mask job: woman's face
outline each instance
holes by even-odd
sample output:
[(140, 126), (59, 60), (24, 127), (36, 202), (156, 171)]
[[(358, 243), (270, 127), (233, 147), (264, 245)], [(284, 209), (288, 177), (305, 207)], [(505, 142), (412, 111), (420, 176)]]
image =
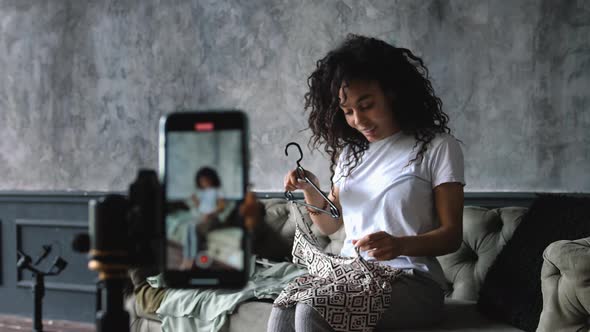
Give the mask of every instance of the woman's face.
[(351, 127), (357, 130), (370, 142), (374, 142), (390, 136), (399, 131), (400, 129), (394, 118), (392, 110), (392, 98), (386, 97), (379, 84), (375, 81), (353, 81), (342, 86), (339, 92), (340, 106), (344, 114), (347, 123)]
[(209, 188), (213, 186), (213, 181), (209, 178), (205, 176), (201, 176), (200, 178), (199, 176), (198, 183), (200, 188), (205, 189)]

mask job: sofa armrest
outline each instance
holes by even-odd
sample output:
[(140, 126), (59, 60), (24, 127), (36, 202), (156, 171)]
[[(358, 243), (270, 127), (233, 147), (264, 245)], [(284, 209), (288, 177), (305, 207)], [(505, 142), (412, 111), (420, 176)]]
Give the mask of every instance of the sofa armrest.
[(544, 261), (541, 274), (543, 301), (543, 307), (537, 332), (560, 331), (590, 331), (590, 237), (573, 241), (563, 240), (552, 243), (546, 248), (543, 255)]

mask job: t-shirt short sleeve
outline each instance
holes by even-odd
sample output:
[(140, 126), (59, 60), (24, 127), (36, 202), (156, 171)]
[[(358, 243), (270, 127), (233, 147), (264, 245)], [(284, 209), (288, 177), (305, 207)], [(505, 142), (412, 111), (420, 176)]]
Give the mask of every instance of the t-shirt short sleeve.
[(454, 182), (458, 182), (465, 186), (464, 173), (464, 159), (461, 147), (457, 139), (450, 135), (443, 135), (440, 142), (434, 146), (431, 153), (430, 166), (432, 189), (444, 183)]
[(344, 170), (344, 166), (346, 162), (346, 158), (345, 157), (348, 152), (348, 147), (345, 147), (342, 152), (341, 152), (337, 163), (336, 164), (334, 171), (334, 176), (332, 177), (332, 181), (335, 187), (337, 187), (341, 188), (344, 181), (344, 178), (346, 174)]
[(225, 196), (222, 190), (217, 189), (216, 192), (216, 198), (219, 199), (225, 199)]

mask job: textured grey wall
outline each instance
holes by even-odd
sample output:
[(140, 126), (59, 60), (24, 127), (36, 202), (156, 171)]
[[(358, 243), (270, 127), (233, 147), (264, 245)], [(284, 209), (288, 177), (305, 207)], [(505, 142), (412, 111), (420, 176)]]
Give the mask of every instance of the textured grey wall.
[[(590, 192), (590, 112), (590, 1), (519, 0), (485, 1), (460, 0), (448, 1), (341, 1), (135, 0), (72, 1), (0, 0), (0, 190), (124, 190), (139, 167), (157, 167), (157, 123), (160, 115), (177, 109), (235, 107), (248, 111), (251, 120), (252, 180), (257, 190), (281, 190), (283, 174), (295, 163), (282, 155), (285, 144), (293, 140), (305, 144), (309, 136), (302, 107), (306, 80), (315, 62), (349, 32), (372, 35), (416, 51), (428, 64), (437, 90), (445, 103), (455, 135), (465, 143), (467, 191), (545, 191)], [(320, 175), (325, 185), (329, 174), (324, 156), (306, 151), (302, 164)]]

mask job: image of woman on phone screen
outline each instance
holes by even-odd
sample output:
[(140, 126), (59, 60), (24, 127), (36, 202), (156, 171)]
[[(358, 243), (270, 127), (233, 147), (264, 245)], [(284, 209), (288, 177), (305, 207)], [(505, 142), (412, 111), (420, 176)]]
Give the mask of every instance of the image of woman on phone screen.
[(190, 209), (193, 216), (193, 221), (187, 229), (184, 250), (184, 257), (183, 268), (191, 268), (198, 253), (206, 248), (205, 240), (207, 232), (219, 225), (218, 214), (224, 211), (226, 205), (221, 190), (221, 181), (217, 173), (213, 168), (207, 167), (202, 167), (197, 172), (194, 179), (196, 190), (185, 202)]

